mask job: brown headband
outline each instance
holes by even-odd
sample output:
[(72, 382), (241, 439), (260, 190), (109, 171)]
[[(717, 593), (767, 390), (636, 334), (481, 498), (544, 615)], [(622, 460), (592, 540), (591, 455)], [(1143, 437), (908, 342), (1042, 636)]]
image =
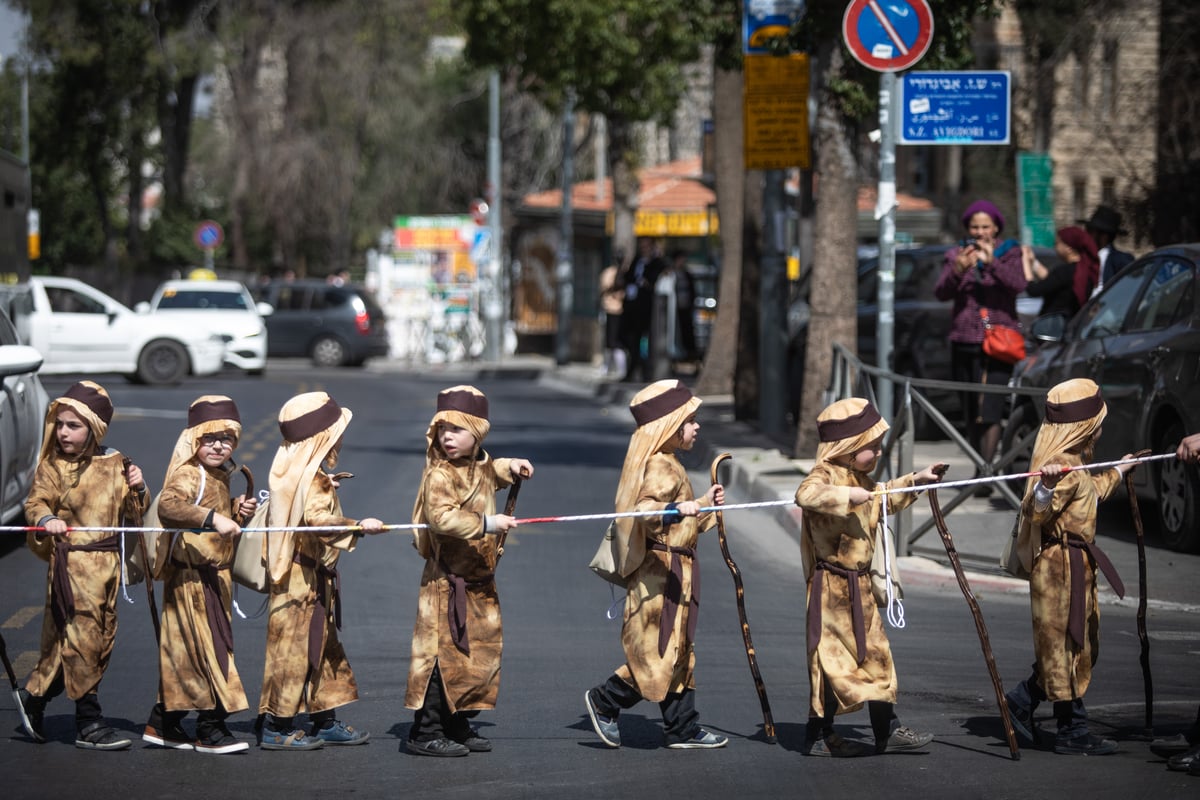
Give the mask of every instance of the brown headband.
[(1045, 421), (1051, 423), (1069, 423), (1080, 422), (1094, 418), (1104, 409), (1104, 403), (1098, 391), (1093, 395), (1073, 401), (1058, 403), (1047, 401), (1045, 407)]
[(235, 403), (231, 400), (221, 400), (219, 401), (202, 401), (194, 403), (188, 410), (188, 416), (187, 427), (191, 428), (205, 422), (229, 420), (241, 423), (240, 416)]
[(487, 421), (489, 409), (486, 396), (462, 390), (440, 392), (437, 399), (437, 411), (457, 411)]
[(114, 409), (110, 399), (98, 390), (81, 382), (73, 385), (64, 393), (63, 397), (81, 402), (106, 424), (111, 423)]
[(290, 420), (280, 421), (279, 428), (285, 440), (289, 442), (297, 442), (302, 441), (330, 428), (341, 418), (342, 410), (331, 397), (321, 407)]
[(678, 384), (658, 395), (630, 407), (631, 412), (636, 422), (639, 427), (660, 418), (682, 407), (692, 399), (693, 395), (687, 387), (682, 384)]
[(864, 409), (855, 415), (842, 419), (819, 421), (817, 422), (819, 441), (827, 443), (841, 440), (864, 433), (869, 430), (882, 419), (878, 411), (873, 405), (868, 404)]

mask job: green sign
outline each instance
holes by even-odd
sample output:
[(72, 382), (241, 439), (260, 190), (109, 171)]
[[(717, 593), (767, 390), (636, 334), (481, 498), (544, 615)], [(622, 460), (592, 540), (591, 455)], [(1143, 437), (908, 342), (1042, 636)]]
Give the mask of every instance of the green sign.
[(1055, 240), (1054, 206), (1052, 182), (1053, 164), (1049, 155), (1045, 153), (1019, 152), (1017, 156), (1017, 179), (1018, 211), (1021, 242), (1030, 246), (1053, 247)]

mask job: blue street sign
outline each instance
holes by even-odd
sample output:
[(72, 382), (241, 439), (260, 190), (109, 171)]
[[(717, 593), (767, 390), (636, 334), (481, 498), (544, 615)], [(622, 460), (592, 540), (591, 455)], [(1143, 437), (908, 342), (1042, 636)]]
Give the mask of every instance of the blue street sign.
[(787, 37), (792, 24), (804, 16), (806, 0), (746, 0), (743, 15), (743, 52), (747, 54), (764, 53), (770, 52), (767, 43), (770, 39)]
[(899, 77), (899, 143), (943, 145), (955, 144), (990, 145), (1006, 145), (1010, 142), (1011, 114), (1011, 86), (1010, 73), (1006, 71), (975, 71), (965, 72), (932, 71), (905, 73)]

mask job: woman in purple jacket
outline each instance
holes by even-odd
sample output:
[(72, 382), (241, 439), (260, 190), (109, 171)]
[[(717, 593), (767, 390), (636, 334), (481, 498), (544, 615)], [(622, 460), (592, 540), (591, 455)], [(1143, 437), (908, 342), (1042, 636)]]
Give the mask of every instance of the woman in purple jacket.
[[(961, 219), (969, 237), (948, 252), (935, 291), (937, 299), (954, 301), (951, 329), (948, 337), (952, 351), (952, 376), (955, 381), (1005, 386), (1011, 377), (1012, 366), (983, 354), (984, 324), (980, 309), (985, 309), (991, 325), (1019, 328), (1015, 301), (1026, 285), (1021, 249), (1017, 240), (1000, 240), (1005, 220), (995, 205), (986, 200), (978, 200), (966, 208)], [(1005, 402), (1003, 394), (966, 392), (963, 396), (967, 438), (989, 465), (992, 461), (999, 441)], [(991, 491), (986, 484), (979, 493), (986, 496)]]

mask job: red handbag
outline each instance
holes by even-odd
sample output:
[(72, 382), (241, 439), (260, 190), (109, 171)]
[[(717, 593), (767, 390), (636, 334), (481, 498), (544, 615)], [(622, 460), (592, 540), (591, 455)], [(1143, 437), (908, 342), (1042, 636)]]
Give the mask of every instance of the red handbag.
[(980, 307), (980, 315), (984, 325), (984, 336), (982, 344), (983, 351), (987, 356), (1007, 364), (1014, 364), (1024, 359), (1026, 355), (1025, 339), (1022, 333), (1015, 329), (991, 324), (987, 309)]

